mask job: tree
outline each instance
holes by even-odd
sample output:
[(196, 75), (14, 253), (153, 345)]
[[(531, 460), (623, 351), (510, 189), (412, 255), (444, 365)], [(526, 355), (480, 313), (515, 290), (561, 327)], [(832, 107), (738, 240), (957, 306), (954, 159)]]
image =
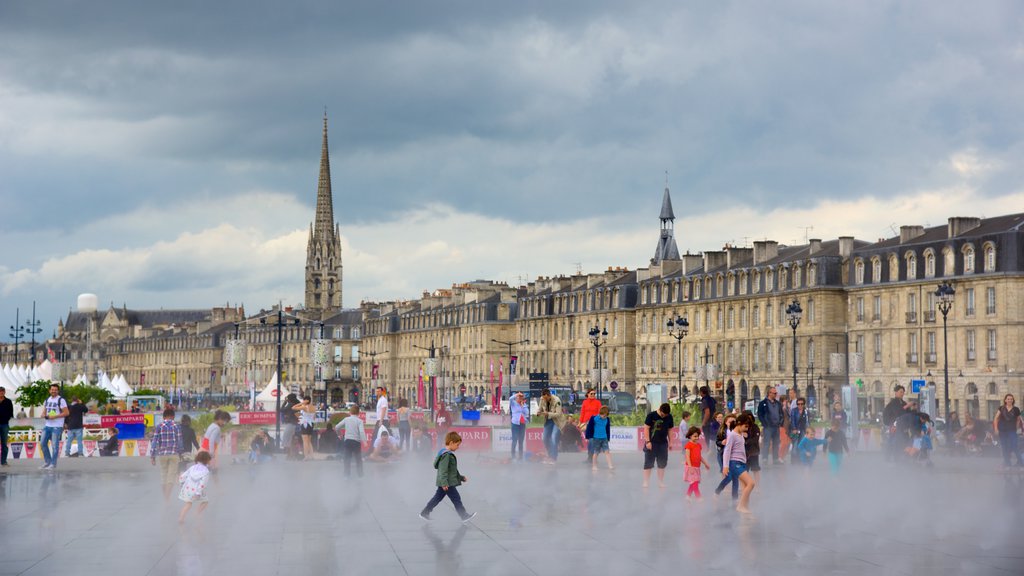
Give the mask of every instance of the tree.
[(17, 400), (20, 405), (31, 408), (41, 406), (49, 395), (49, 389), (52, 383), (50, 380), (37, 380), (29, 384), (19, 387), (17, 391)]
[[(108, 403), (112, 397), (112, 393), (101, 387), (89, 384), (81, 384), (77, 385), (67, 385), (62, 388), (61, 395), (67, 399), (78, 397), (85, 403), (95, 400), (100, 405)], [(41, 406), (49, 395), (50, 386), (55, 383), (48, 380), (37, 380), (18, 389), (18, 404), (27, 407), (36, 407)]]

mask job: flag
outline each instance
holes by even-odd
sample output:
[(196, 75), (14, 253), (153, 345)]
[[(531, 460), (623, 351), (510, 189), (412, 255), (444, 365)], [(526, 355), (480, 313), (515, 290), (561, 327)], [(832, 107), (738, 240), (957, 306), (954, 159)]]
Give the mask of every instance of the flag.
[(495, 413), (499, 412), (500, 408), (500, 402), (502, 393), (503, 375), (503, 370), (502, 363), (499, 359), (498, 385), (492, 401), (492, 412)]

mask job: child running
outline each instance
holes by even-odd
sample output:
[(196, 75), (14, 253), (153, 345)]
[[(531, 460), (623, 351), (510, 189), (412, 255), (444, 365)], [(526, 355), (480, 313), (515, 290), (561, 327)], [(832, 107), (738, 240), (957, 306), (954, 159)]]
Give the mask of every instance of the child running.
[(702, 449), (703, 445), (699, 441), (701, 434), (701, 428), (693, 426), (688, 429), (686, 436), (688, 441), (684, 448), (685, 453), (684, 460), (684, 482), (689, 484), (686, 495), (689, 501), (693, 496), (699, 500), (701, 498), (700, 487), (699, 488), (701, 477), (700, 466), (703, 464), (705, 468), (709, 470), (710, 466), (702, 456)]
[[(716, 445), (718, 449), (718, 458), (719, 466), (723, 468), (728, 468), (728, 460), (724, 458), (724, 451), (727, 438), (728, 432), (734, 429), (736, 422), (736, 415), (729, 415), (724, 420), (720, 431), (716, 440)], [(735, 500), (739, 498), (739, 487), (738, 478), (732, 475), (728, 475), (719, 483), (714, 492), (715, 496), (719, 495), (731, 481), (732, 498)]]
[(444, 437), (445, 448), (439, 452), (434, 462), (434, 467), (437, 471), (436, 482), (436, 492), (419, 515), (423, 520), (429, 521), (429, 515), (438, 504), (447, 496), (451, 501), (460, 517), (464, 523), (472, 519), (477, 513), (468, 513), (464, 507), (457, 487), (463, 483), (468, 482), (467, 477), (461, 475), (458, 469), (455, 453), (460, 447), (462, 440), (461, 436), (456, 432), (448, 432)]
[(609, 409), (606, 405), (600, 408), (598, 415), (590, 417), (587, 423), (585, 436), (589, 441), (589, 447), (592, 457), (591, 463), (593, 472), (597, 470), (597, 458), (599, 454), (604, 453), (609, 470), (614, 469), (611, 456), (609, 449), (610, 427)]
[(797, 448), (799, 455), (799, 459), (800, 463), (808, 467), (813, 466), (818, 446), (822, 446), (826, 444), (826, 440), (814, 438), (816, 434), (814, 428), (808, 427), (806, 431), (806, 435), (799, 441)]
[(211, 454), (206, 451), (199, 451), (195, 457), (195, 463), (178, 477), (181, 486), (179, 497), (185, 504), (179, 515), (178, 523), (184, 523), (186, 516), (194, 502), (199, 502), (197, 514), (201, 516), (208, 504), (206, 488), (210, 475), (210, 470), (208, 466), (211, 461)]
[(840, 419), (833, 419), (831, 429), (825, 433), (824, 438), (826, 443), (829, 462), (832, 475), (838, 475), (842, 462), (844, 453), (849, 453), (849, 448), (845, 434), (842, 429)]
[(749, 503), (750, 495), (754, 488), (756, 483), (746, 467), (746, 455), (744, 445), (744, 436), (753, 422), (753, 418), (748, 414), (742, 414), (736, 421), (735, 426), (728, 432), (722, 460), (727, 464), (723, 468), (723, 477), (734, 476), (742, 486), (741, 496), (737, 507), (737, 511), (744, 514), (750, 514)]

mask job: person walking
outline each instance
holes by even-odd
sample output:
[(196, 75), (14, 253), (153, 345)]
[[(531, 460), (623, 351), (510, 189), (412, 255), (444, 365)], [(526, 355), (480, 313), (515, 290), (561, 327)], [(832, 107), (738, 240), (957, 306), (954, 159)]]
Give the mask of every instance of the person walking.
[(824, 436), (830, 467), (831, 474), (835, 477), (839, 473), (844, 455), (850, 452), (845, 433), (844, 428), (841, 424), (841, 419), (833, 417), (831, 423), (831, 429), (826, 432)]
[(586, 429), (586, 437), (588, 440), (588, 450), (590, 451), (591, 466), (593, 471), (597, 471), (597, 458), (599, 454), (604, 453), (606, 458), (607, 465), (609, 470), (614, 469), (609, 448), (610, 432), (610, 420), (609, 415), (610, 411), (607, 406), (602, 406), (598, 414), (591, 417), (588, 421)]
[[(290, 458), (295, 458), (297, 455), (297, 451), (294, 447), (293, 441), (298, 422), (298, 418), (294, 407), (299, 404), (299, 399), (295, 393), (289, 393), (285, 398), (280, 408), (279, 415), (281, 426), (280, 449)], [(214, 460), (217, 456), (212, 454)]]
[(354, 404), (349, 410), (349, 415), (338, 423), (335, 428), (343, 438), (344, 476), (350, 477), (351, 462), (355, 460), (358, 477), (363, 477), (362, 447), (366, 440), (366, 436), (364, 423), (359, 417), (359, 406)]
[(409, 450), (411, 439), (410, 409), (409, 402), (406, 398), (399, 399), (399, 406), (397, 410), (399, 439), (399, 446), (400, 450)]
[(702, 421), (701, 426), (707, 447), (710, 447), (715, 438), (715, 433), (713, 429), (713, 425), (716, 408), (716, 400), (711, 396), (709, 387), (706, 385), (700, 387)]
[(755, 420), (752, 413), (748, 411), (742, 412), (749, 415), (751, 419), (751, 423), (748, 427), (745, 438), (745, 448), (747, 459), (747, 466), (748, 470), (753, 476), (755, 483), (760, 483), (760, 454), (762, 433)]
[(179, 425), (174, 422), (175, 413), (173, 409), (167, 407), (162, 413), (163, 419), (154, 429), (150, 447), (151, 465), (156, 466), (159, 462), (159, 468), (165, 502), (169, 501), (175, 483), (179, 476), (178, 471), (178, 464), (181, 460), (181, 454), (183, 450), (182, 434)]
[(222, 427), (229, 423), (231, 419), (230, 415), (226, 412), (221, 410), (215, 410), (214, 421), (210, 424), (205, 432), (201, 446), (202, 450), (208, 452), (210, 456), (209, 467), (213, 469), (217, 468), (219, 462), (217, 459), (220, 453), (223, 441)]
[(84, 429), (84, 414), (88, 413), (88, 408), (78, 397), (74, 397), (71, 404), (68, 409), (69, 414), (65, 421), (65, 426), (67, 433), (64, 455), (68, 457), (72, 456), (70, 450), (73, 442), (77, 440), (77, 451), (73, 456), (86, 456), (83, 443)]
[(728, 432), (724, 456), (723, 477), (727, 478), (731, 476), (737, 479), (742, 486), (740, 499), (736, 510), (745, 514), (750, 514), (749, 503), (750, 495), (756, 485), (756, 483), (746, 468), (746, 455), (744, 445), (744, 435), (753, 423), (753, 417), (749, 414), (741, 414), (737, 420), (733, 429)]
[(529, 421), (529, 405), (526, 401), (525, 396), (522, 392), (518, 392), (512, 398), (510, 402), (511, 436), (511, 455), (512, 459), (517, 459), (517, 447), (518, 449), (518, 459), (523, 461), (526, 428)]
[(10, 421), (14, 415), (13, 403), (10, 399), (6, 397), (6, 389), (0, 385), (0, 466), (9, 466), (7, 461), (9, 450), (8, 439), (10, 427)]
[(702, 455), (703, 446), (699, 441), (701, 434), (700, 428), (693, 426), (687, 430), (686, 436), (688, 441), (684, 447), (684, 460), (685, 464), (684, 469), (684, 480), (688, 485), (686, 496), (688, 500), (693, 497), (699, 500), (701, 498), (700, 487), (701, 475), (700, 466), (703, 465), (708, 470), (711, 468)]
[[(601, 408), (601, 402), (597, 399), (595, 390), (591, 388), (586, 390), (585, 394), (585, 398), (581, 406), (579, 417), (579, 425), (581, 430), (586, 430), (590, 418), (597, 415)], [(593, 463), (594, 457), (594, 453), (588, 443), (588, 454), (587, 463)]]
[(52, 383), (49, 388), (50, 396), (44, 401), (43, 412), (45, 421), (41, 444), (45, 464), (40, 468), (45, 469), (56, 469), (58, 460), (65, 419), (69, 415), (68, 405), (65, 399), (60, 396), (60, 386)]
[(894, 389), (894, 396), (884, 408), (882, 416), (883, 432), (885, 439), (885, 459), (888, 461), (896, 461), (899, 457), (899, 449), (900, 440), (897, 433), (896, 426), (896, 421), (908, 412), (908, 405), (903, 399), (905, 392), (905, 387), (901, 385), (896, 385)]
[(200, 448), (195, 430), (192, 426), (191, 417), (187, 414), (183, 414), (180, 419), (179, 427), (182, 435), (182, 454), (191, 455), (194, 451)]
[(468, 478), (460, 473), (455, 453), (461, 445), (462, 437), (456, 432), (448, 432), (444, 438), (445, 448), (439, 452), (434, 461), (434, 467), (437, 471), (436, 478), (436, 491), (419, 515), (423, 520), (428, 521), (431, 513), (438, 504), (446, 497), (450, 499), (461, 519), (465, 523), (472, 519), (476, 514), (467, 512), (463, 504), (457, 487), (468, 482)]
[(1021, 461), (1021, 453), (1019, 453), (1017, 432), (1018, 428), (1024, 429), (1020, 408), (1015, 405), (1015, 398), (1011, 393), (1004, 396), (1003, 404), (999, 409), (993, 423), (993, 434), (998, 437), (999, 444), (1001, 448), (1005, 468), (1009, 469), (1011, 465), (1011, 455), (1016, 458), (1018, 468), (1023, 465)]
[(376, 421), (374, 431), (374, 437), (376, 437), (381, 426), (388, 426), (389, 407), (389, 403), (386, 389), (383, 387), (377, 387), (376, 416)]
[(789, 426), (787, 433), (789, 437), (792, 449), (791, 452), (791, 462), (796, 465), (800, 460), (799, 454), (800, 450), (799, 445), (807, 430), (808, 420), (806, 409), (806, 401), (803, 397), (796, 399), (796, 407), (790, 411)]
[(779, 456), (780, 430), (784, 423), (784, 408), (778, 397), (777, 387), (772, 386), (768, 389), (766, 397), (758, 404), (757, 414), (762, 426), (765, 450), (772, 464), (778, 464), (782, 463)]
[(179, 476), (181, 487), (178, 498), (185, 503), (179, 515), (178, 524), (184, 523), (186, 517), (193, 504), (198, 502), (197, 515), (201, 516), (208, 504), (207, 485), (212, 473), (209, 467), (212, 460), (211, 453), (202, 450), (196, 455), (194, 464)]
[(644, 463), (643, 488), (648, 487), (652, 469), (657, 463), (659, 487), (665, 488), (664, 477), (668, 459), (669, 443), (669, 434), (674, 425), (669, 403), (662, 403), (657, 410), (649, 413), (645, 420), (648, 439), (644, 446)]
[(560, 435), (565, 419), (562, 409), (560, 399), (555, 395), (551, 394), (549, 388), (543, 388), (539, 408), (539, 413), (544, 419), (543, 440), (549, 459), (552, 463), (557, 461)]

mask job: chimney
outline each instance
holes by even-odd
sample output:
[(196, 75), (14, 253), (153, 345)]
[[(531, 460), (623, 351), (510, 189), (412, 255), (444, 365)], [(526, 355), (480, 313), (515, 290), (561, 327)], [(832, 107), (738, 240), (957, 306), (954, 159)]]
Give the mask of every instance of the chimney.
[(821, 251), (822, 247), (822, 239), (809, 239), (809, 253), (814, 254)]
[(778, 256), (778, 242), (767, 240), (765, 241), (755, 241), (753, 251), (754, 265), (759, 265)]
[(727, 267), (730, 268), (736, 267), (752, 259), (753, 248), (744, 248), (729, 246), (726, 250)]
[(916, 238), (924, 234), (924, 227), (917, 225), (905, 225), (900, 227), (900, 244), (904, 244), (915, 238)]
[(705, 272), (724, 266), (726, 263), (726, 253), (723, 251), (704, 251), (704, 268)]
[(948, 238), (953, 238), (979, 227), (981, 224), (981, 219), (973, 217), (950, 217), (948, 220)]
[(854, 237), (850, 236), (842, 236), (838, 238), (839, 246), (839, 253), (841, 258), (849, 258), (852, 254), (854, 247)]
[(686, 254), (682, 256), (683, 268), (683, 274), (687, 274), (701, 267), (703, 263), (703, 258), (699, 255)]

